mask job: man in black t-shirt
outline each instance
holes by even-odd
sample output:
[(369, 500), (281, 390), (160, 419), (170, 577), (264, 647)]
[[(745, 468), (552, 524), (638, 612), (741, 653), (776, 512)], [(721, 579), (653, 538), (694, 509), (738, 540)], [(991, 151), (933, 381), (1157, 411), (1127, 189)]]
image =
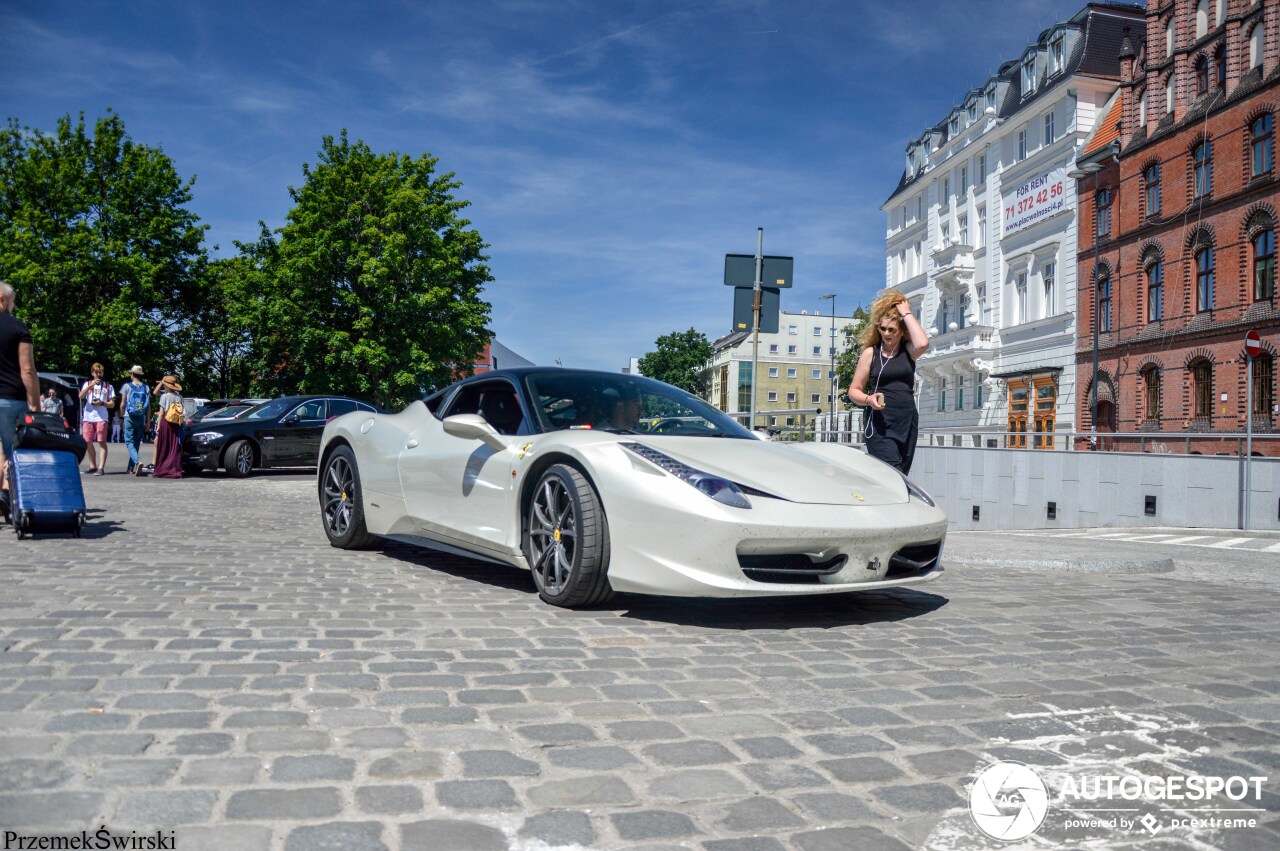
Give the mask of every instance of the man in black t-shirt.
[(7, 463), (13, 447), (16, 417), (21, 413), (39, 411), (39, 382), (36, 370), (31, 335), (26, 326), (13, 315), (15, 292), (9, 284), (0, 280), (0, 446), (4, 452), (0, 459), (0, 486), (4, 491), (0, 507), (7, 515), (8, 505), (8, 488)]

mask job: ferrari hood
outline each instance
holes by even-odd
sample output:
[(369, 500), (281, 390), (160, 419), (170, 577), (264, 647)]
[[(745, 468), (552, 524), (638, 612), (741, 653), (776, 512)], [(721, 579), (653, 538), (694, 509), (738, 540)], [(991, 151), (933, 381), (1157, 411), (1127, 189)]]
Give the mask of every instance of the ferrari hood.
[(901, 504), (909, 501), (906, 488), (899, 474), (888, 466), (851, 447), (831, 444), (795, 444), (764, 441), (671, 436), (659, 439), (635, 438), (639, 442), (691, 466), (792, 502), (816, 504), (867, 505)]

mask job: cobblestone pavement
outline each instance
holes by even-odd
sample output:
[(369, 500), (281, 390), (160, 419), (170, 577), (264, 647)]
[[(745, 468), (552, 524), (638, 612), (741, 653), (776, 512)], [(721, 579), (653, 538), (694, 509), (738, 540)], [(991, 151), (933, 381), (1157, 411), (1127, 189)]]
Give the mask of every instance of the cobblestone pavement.
[[(108, 476), (84, 481), (93, 512), (84, 537), (0, 538), (0, 828), (26, 837), (95, 830), (173, 836), (179, 849), (388, 849), (695, 848), (716, 851), (937, 848), (1263, 848), (1280, 844), (1280, 798), (1269, 780), (1260, 802), (1216, 802), (1258, 822), (1255, 828), (1174, 827), (1171, 818), (1213, 814), (1159, 802), (1120, 802), (1130, 819), (1153, 813), (1157, 827), (1110, 827), (1088, 802), (1052, 803), (1040, 831), (1016, 846), (982, 838), (966, 801), (972, 777), (991, 761), (1012, 758), (1040, 769), (1052, 788), (1074, 774), (1280, 775), (1280, 596), (1274, 586), (1188, 581), (1175, 572), (1053, 570), (1000, 562), (956, 566), (922, 589), (789, 600), (697, 601), (624, 596), (595, 611), (566, 611), (542, 605), (522, 572), (399, 546), (364, 553), (331, 550), (320, 531), (311, 475), (278, 472), (240, 481), (217, 477), (171, 482)], [(957, 549), (962, 556), (983, 539), (974, 532)]]

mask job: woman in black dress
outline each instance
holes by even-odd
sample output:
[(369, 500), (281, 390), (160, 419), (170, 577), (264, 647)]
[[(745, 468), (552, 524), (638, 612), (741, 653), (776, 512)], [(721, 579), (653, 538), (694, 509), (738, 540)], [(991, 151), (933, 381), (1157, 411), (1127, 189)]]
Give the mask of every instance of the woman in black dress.
[(848, 393), (851, 402), (871, 407), (864, 431), (868, 454), (900, 470), (904, 475), (909, 474), (917, 441), (918, 415), (914, 400), (915, 361), (930, 347), (928, 337), (911, 311), (909, 302), (901, 292), (890, 288), (871, 305), (871, 321), (860, 337), (863, 346)]

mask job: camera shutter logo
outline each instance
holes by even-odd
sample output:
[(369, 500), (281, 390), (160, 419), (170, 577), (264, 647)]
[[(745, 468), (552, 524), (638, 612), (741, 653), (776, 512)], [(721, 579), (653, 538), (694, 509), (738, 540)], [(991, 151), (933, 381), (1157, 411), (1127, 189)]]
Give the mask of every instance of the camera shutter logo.
[(970, 789), (969, 806), (973, 821), (982, 832), (995, 839), (1009, 841), (1018, 840), (1032, 835), (1041, 825), (1048, 811), (1048, 792), (1043, 780), (1035, 770), (1021, 763), (1009, 761), (1001, 761), (988, 766), (977, 775)]

